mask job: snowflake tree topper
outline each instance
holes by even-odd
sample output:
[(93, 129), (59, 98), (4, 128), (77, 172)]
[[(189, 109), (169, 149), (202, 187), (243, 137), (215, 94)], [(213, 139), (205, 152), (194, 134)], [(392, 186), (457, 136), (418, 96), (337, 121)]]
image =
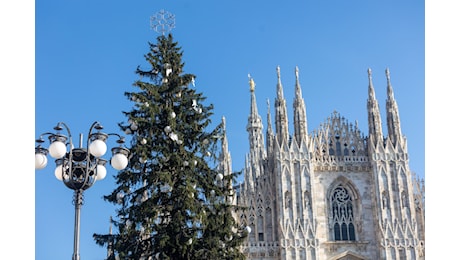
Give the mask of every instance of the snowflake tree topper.
[(151, 29), (155, 30), (156, 32), (161, 33), (163, 35), (167, 32), (171, 31), (175, 26), (175, 16), (169, 12), (164, 10), (160, 10), (159, 12), (150, 17), (150, 23)]

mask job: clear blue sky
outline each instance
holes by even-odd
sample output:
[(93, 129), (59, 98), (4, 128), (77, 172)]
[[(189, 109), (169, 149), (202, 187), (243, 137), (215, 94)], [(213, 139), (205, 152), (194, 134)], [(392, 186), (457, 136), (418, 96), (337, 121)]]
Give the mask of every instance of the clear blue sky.
[[(358, 121), (361, 132), (368, 133), (366, 107), (368, 84), (367, 69), (372, 68), (374, 85), (386, 132), (385, 116), (386, 86), (385, 68), (390, 68), (392, 85), (399, 108), (403, 135), (407, 136), (411, 170), (421, 176), (425, 176), (425, 49), (425, 3), (421, 1), (372, 1), (366, 0), (296, 1), (189, 1), (185, 0), (163, 1), (144, 0), (128, 1), (73, 1), (39, 0), (28, 14), (22, 13), (25, 18), (32, 17), (25, 27), (32, 27), (32, 35), (23, 40), (34, 41), (31, 54), (36, 56), (29, 73), (20, 73), (22, 62), (15, 59), (15, 69), (5, 70), (15, 78), (7, 84), (16, 92), (3, 96), (4, 101), (13, 100), (15, 108), (23, 105), (17, 97), (23, 90), (21, 82), (28, 79), (28, 84), (35, 85), (32, 98), (28, 100), (35, 112), (29, 119), (30, 123), (27, 127), (35, 131), (26, 135), (28, 149), (32, 149), (31, 142), (42, 133), (52, 131), (56, 123), (62, 121), (69, 125), (76, 145), (80, 132), (86, 138), (90, 125), (95, 121), (101, 122), (107, 132), (121, 133), (116, 124), (125, 120), (122, 112), (130, 109), (133, 104), (122, 95), (126, 91), (133, 91), (132, 83), (138, 78), (133, 72), (138, 65), (147, 66), (143, 57), (148, 51), (148, 41), (154, 42), (159, 34), (150, 28), (150, 17), (163, 9), (175, 15), (175, 28), (171, 31), (184, 52), (185, 71), (196, 75), (196, 86), (215, 106), (214, 123), (219, 123), (222, 116), (226, 117), (229, 146), (235, 171), (243, 169), (245, 155), (248, 151), (248, 135), (245, 129), (249, 112), (249, 97), (248, 73), (254, 78), (259, 112), (266, 128), (267, 98), (273, 106), (276, 93), (276, 66), (280, 66), (283, 86), (291, 123), (295, 79), (294, 70), (298, 65), (303, 95), (307, 109), (308, 131), (314, 131), (335, 109), (352, 123)], [(35, 260), (71, 259), (73, 251), (74, 208), (72, 204), (73, 192), (54, 177), (54, 162), (49, 156), (48, 167), (39, 171), (23, 171), (20, 178), (36, 178), (29, 186), (34, 191), (25, 201), (31, 202), (32, 225), (26, 232), (30, 237), (34, 233)], [(108, 165), (108, 176), (86, 191), (81, 217), (80, 255), (82, 260), (99, 260), (105, 257), (106, 249), (95, 244), (91, 234), (108, 232), (110, 216), (115, 214), (114, 207), (101, 199), (114, 188), (113, 176), (116, 171)], [(9, 130), (19, 118), (10, 115)], [(22, 31), (9, 30), (13, 39)], [(115, 145), (114, 140), (109, 140), (109, 148)], [(439, 61), (439, 56), (433, 54), (433, 60)], [(433, 34), (439, 34), (439, 30), (432, 30)], [(452, 20), (442, 17), (446, 23)], [(442, 56), (449, 59), (448, 53)], [(7, 196), (16, 196), (11, 192)]]

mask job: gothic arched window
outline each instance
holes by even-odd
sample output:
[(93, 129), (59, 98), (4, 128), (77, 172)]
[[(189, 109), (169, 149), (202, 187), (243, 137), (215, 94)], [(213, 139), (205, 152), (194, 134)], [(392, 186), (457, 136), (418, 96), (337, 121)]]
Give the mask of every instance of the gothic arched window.
[(339, 136), (336, 136), (337, 141), (336, 142), (336, 154), (337, 156), (341, 156), (342, 155), (341, 150), (341, 142), (339, 140)]
[[(344, 156), (349, 156), (349, 152), (348, 148), (344, 148)], [(346, 147), (346, 144), (343, 145)]]
[(355, 231), (353, 204), (352, 198), (349, 193), (347, 189), (340, 184), (333, 191), (330, 200), (333, 219), (332, 225), (333, 229), (333, 240), (339, 241), (340, 240), (352, 241), (356, 240)]

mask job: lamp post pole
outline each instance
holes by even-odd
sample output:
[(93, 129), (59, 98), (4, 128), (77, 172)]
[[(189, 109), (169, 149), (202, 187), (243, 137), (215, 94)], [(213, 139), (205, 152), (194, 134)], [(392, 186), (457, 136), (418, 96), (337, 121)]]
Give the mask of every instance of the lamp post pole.
[(80, 211), (81, 207), (83, 204), (83, 191), (81, 190), (75, 190), (74, 193), (75, 214), (75, 224), (74, 228), (73, 247), (73, 254), (72, 259), (75, 260), (80, 260), (80, 253), (79, 255), (80, 249)]
[[(112, 157), (110, 161), (113, 168), (117, 170), (123, 170), (128, 164), (129, 149), (122, 147), (125, 138), (117, 134), (106, 134), (100, 131), (103, 129), (99, 122), (95, 122), (91, 125), (87, 139), (87, 146), (83, 149), (83, 135), (80, 133), (80, 144), (79, 148), (74, 148), (72, 141), (70, 130), (65, 123), (60, 122), (54, 129), (57, 133), (52, 133), (48, 132), (43, 134), (36, 141), (38, 144), (35, 149), (35, 167), (37, 170), (45, 168), (47, 164), (47, 154), (56, 159), (55, 177), (59, 180), (63, 182), (66, 186), (74, 191), (74, 197), (73, 201), (75, 208), (74, 237), (74, 250), (72, 260), (80, 260), (79, 250), (80, 226), (80, 213), (83, 202), (83, 192), (94, 184), (98, 180), (104, 179), (106, 175), (106, 170), (105, 165), (107, 161), (101, 157), (106, 153), (107, 147), (105, 142), (110, 135), (119, 136), (117, 142), (120, 146), (112, 148)], [(50, 143), (49, 148), (44, 148), (40, 145), (45, 142), (43, 136), (48, 136)], [(67, 132), (68, 136), (60, 134), (64, 128)], [(69, 151), (66, 150), (69, 146)]]

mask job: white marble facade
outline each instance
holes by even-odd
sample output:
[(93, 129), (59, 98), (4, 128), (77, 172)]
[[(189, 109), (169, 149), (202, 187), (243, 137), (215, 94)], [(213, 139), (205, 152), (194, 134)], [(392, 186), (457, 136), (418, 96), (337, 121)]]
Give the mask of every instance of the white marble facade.
[[(244, 211), (234, 213), (240, 223), (252, 229), (242, 249), (249, 259), (344, 260), (379, 259), (424, 259), (424, 184), (409, 170), (407, 142), (401, 131), (397, 104), (395, 100), (388, 70), (387, 75), (386, 123), (388, 136), (383, 136), (381, 116), (372, 81), (372, 72), (368, 71), (369, 80), (367, 106), (368, 120), (367, 136), (354, 124), (350, 123), (335, 110), (318, 129), (308, 132), (306, 110), (301, 90), (297, 67), (295, 71), (296, 83), (295, 89), (293, 130), (291, 135), (288, 128), (287, 107), (278, 66), (277, 94), (274, 106), (275, 115), (267, 114), (267, 128), (263, 130), (262, 120), (257, 110), (254, 81), (250, 78), (250, 89), (251, 101), (247, 129), (249, 136), (250, 150), (246, 158), (243, 183), (235, 187), (237, 198), (235, 203), (247, 207)], [(226, 170), (230, 171), (230, 157), (224, 154), (222, 164)]]

